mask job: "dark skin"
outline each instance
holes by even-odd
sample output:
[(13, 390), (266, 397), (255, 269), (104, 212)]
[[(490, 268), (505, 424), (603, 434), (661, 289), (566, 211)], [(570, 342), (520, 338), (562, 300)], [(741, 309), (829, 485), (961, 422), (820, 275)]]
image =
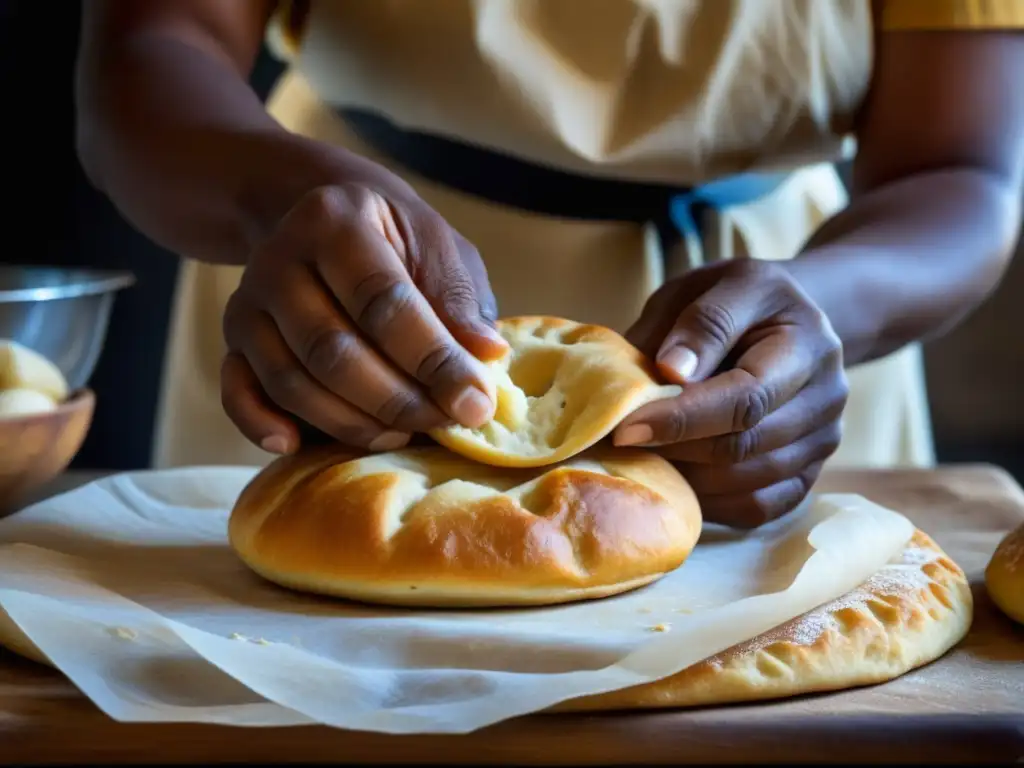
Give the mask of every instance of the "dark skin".
[[(505, 345), (493, 330), (494, 302), (478, 252), (394, 174), (346, 151), (288, 134), (269, 117), (245, 81), (263, 35), (270, 3), (245, 0), (94, 0), (85, 6), (86, 23), (79, 69), (80, 155), (91, 178), (140, 229), (167, 248), (203, 261), (245, 265), (244, 277), (225, 314), (224, 331), (230, 350), (221, 373), (224, 409), (247, 438), (271, 451), (290, 452), (300, 444), (293, 414), (344, 443), (376, 451), (399, 447), (413, 434), (450, 421), (477, 426), (493, 413), (493, 396), (479, 361), (501, 356)], [(1024, 159), (1024, 93), (1017, 76), (1024, 68), (1024, 34), (992, 32), (895, 32), (878, 35), (874, 80), (858, 119), (854, 193), (851, 205), (827, 223), (792, 262), (722, 264), (693, 272), (667, 284), (652, 297), (628, 335), (657, 361), (666, 378), (688, 385), (682, 396), (643, 407), (615, 430), (614, 442), (655, 447), (678, 464), (700, 495), (705, 518), (741, 527), (756, 526), (792, 509), (806, 494), (838, 444), (847, 388), (844, 367), (871, 360), (948, 329), (984, 300), (1000, 280), (1018, 233)]]

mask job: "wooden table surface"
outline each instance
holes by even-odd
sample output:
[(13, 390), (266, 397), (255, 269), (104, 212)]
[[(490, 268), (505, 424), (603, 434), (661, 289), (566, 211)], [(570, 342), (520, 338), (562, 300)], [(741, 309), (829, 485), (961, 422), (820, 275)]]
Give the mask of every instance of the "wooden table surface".
[[(120, 724), (106, 717), (58, 673), (0, 652), (0, 762), (205, 763), (214, 762), (255, 763), (544, 764), (579, 765), (739, 762), (1024, 762), (1024, 630), (998, 614), (984, 593), (980, 578), (988, 558), (1004, 532), (1024, 520), (1024, 494), (1007, 474), (993, 467), (963, 466), (929, 471), (887, 471), (833, 472), (822, 480), (821, 490), (854, 491), (907, 515), (932, 535), (968, 573), (975, 586), (976, 618), (968, 638), (952, 652), (932, 665), (881, 686), (767, 704), (689, 711), (526, 717), (464, 736), (389, 736), (312, 727), (276, 728), (235, 728), (201, 725)], [(72, 474), (61, 481), (63, 488), (88, 478)]]

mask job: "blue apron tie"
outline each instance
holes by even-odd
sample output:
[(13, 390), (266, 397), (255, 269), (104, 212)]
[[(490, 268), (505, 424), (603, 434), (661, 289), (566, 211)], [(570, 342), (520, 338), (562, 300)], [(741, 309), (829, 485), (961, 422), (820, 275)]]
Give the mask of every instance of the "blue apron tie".
[(393, 161), (422, 177), (469, 195), (511, 207), (562, 218), (596, 221), (629, 221), (641, 224), (654, 223), (666, 252), (680, 236), (701, 238), (696, 213), (702, 206), (719, 210), (756, 201), (775, 190), (788, 176), (783, 173), (749, 173), (720, 179), (689, 189), (666, 184), (633, 182), (581, 176), (520, 159), (507, 154), (464, 142), (398, 127), (384, 116), (354, 109), (338, 108), (338, 114), (359, 138)]
[(696, 208), (707, 207), (719, 211), (732, 207), (752, 203), (774, 192), (789, 176), (784, 173), (747, 173), (714, 180), (691, 189), (672, 197), (669, 202), (669, 216), (673, 224), (680, 234), (686, 238), (701, 239), (701, 230), (694, 214)]

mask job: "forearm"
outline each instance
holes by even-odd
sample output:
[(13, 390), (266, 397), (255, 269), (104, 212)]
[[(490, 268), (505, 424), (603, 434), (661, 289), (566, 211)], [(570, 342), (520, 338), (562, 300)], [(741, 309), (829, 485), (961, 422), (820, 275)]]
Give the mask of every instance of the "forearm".
[(92, 181), (111, 198), (126, 218), (158, 243), (182, 255), (210, 262), (243, 263), (254, 242), (307, 190), (357, 175), (366, 161), (288, 133), (270, 117), (233, 62), (226, 57), (163, 34), (138, 35), (100, 51), (85, 51), (80, 61), (78, 78), (79, 154)]
[(843, 344), (847, 365), (870, 361), (890, 353), (911, 342), (944, 332), (960, 321), (991, 293), (1006, 268), (1020, 227), (1021, 201), (1015, 186), (995, 175), (971, 169), (954, 169), (914, 175), (856, 197), (848, 208), (823, 225), (788, 269), (829, 318)]

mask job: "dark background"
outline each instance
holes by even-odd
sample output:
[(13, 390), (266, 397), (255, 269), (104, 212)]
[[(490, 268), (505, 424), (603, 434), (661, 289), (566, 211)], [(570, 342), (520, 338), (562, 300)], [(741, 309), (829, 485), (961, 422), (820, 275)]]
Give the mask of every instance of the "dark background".
[[(117, 297), (105, 349), (91, 383), (99, 398), (93, 427), (74, 465), (79, 467), (122, 470), (148, 466), (178, 258), (154, 245), (127, 225), (108, 201), (92, 189), (79, 167), (74, 150), (73, 70), (79, 29), (80, 2), (31, 0), (0, 0), (0, 89), (3, 101), (0, 135), (7, 153), (3, 177), (7, 185), (6, 248), (0, 261), (126, 269), (136, 274), (137, 284)], [(1024, 385), (1024, 347), (1019, 341), (1024, 322), (1024, 260), (1019, 257), (999, 293), (963, 327), (926, 347), (931, 402), (940, 460), (997, 462), (1024, 477)], [(253, 86), (265, 99), (281, 69), (264, 52), (252, 77)]]
[[(7, 210), (7, 248), (0, 260), (60, 266), (70, 265), (131, 270), (138, 278), (135, 287), (118, 294), (104, 351), (91, 383), (99, 398), (94, 424), (73, 466), (92, 468), (131, 469), (146, 466), (150, 457), (154, 419), (179, 259), (146, 239), (123, 220), (113, 206), (90, 186), (76, 159), (74, 141), (73, 71), (79, 35), (80, 2), (29, 0), (0, 0), (0, 91), (3, 95), (3, 143), (8, 152), (3, 173), (16, 204)], [(264, 99), (281, 71), (280, 64), (263, 53), (253, 74), (253, 85)], [(17, 231), (31, 223), (30, 232)]]

